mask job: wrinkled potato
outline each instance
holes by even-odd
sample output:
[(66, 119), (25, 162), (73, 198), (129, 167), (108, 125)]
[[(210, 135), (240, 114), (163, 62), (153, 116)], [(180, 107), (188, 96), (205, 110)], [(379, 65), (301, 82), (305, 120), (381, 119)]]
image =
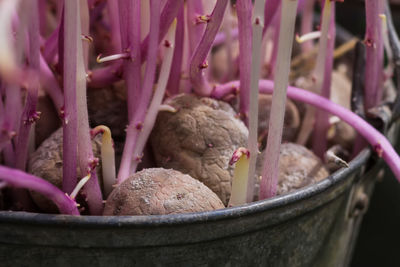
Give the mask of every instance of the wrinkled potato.
[[(344, 65), (340, 65), (337, 71), (332, 71), (332, 76), (331, 97), (332, 101), (340, 105), (349, 109), (351, 108), (351, 82), (347, 75), (347, 67)], [(349, 151), (351, 151), (354, 141), (356, 137), (356, 132), (353, 127), (341, 120), (340, 121), (332, 125), (327, 137), (329, 142), (332, 144), (338, 144)]]
[[(337, 69), (332, 71), (331, 95), (330, 97), (331, 101), (344, 107), (350, 109), (351, 101), (351, 82), (347, 75), (348, 75), (348, 71), (347, 67), (343, 63), (337, 67)], [(332, 144), (339, 144), (350, 151), (356, 136), (356, 131), (349, 125), (343, 121), (342, 122), (339, 118), (337, 123), (333, 124), (327, 134), (328, 141)], [(302, 77), (295, 81), (295, 86), (306, 89), (310, 90), (313, 86), (314, 83), (310, 77), (306, 78)], [(296, 102), (298, 108), (303, 117), (306, 115), (306, 105), (303, 103)], [(320, 112), (318, 108), (316, 112)], [(330, 118), (334, 118), (331, 115)]]
[(228, 104), (208, 98), (199, 98), (193, 95), (179, 95), (165, 102), (177, 110), (175, 113), (164, 111), (159, 112), (156, 123), (151, 135), (150, 139), (156, 163), (158, 167), (171, 168), (183, 172), (202, 182), (218, 195), (222, 202), (226, 205), (229, 199), (231, 190), (231, 182), (233, 175), (233, 167), (229, 166), (229, 161), (232, 154), (238, 147), (246, 146), (248, 131), (244, 124), (239, 119), (235, 118), (235, 112)]
[(338, 144), (342, 147), (348, 151), (352, 151), (353, 144), (357, 134), (353, 127), (341, 120), (336, 123), (332, 125), (328, 131), (327, 136), (329, 147)]
[(50, 97), (44, 95), (40, 95), (38, 99), (37, 110), (41, 112), (40, 119), (36, 121), (35, 130), (35, 142), (36, 148), (54, 132), (61, 126), (61, 121), (59, 117), (58, 112), (54, 106)]
[[(289, 98), (286, 102), (285, 116), (284, 121), (282, 140), (285, 141), (294, 141), (297, 135), (297, 132), (300, 126), (300, 116), (298, 110), (296, 106)], [(265, 148), (266, 141), (268, 134), (270, 111), (271, 112), (272, 95), (268, 95), (260, 94), (259, 97), (259, 104), (258, 127), (258, 133), (260, 144), (261, 142)]]
[(170, 169), (153, 168), (151, 169), (145, 169), (136, 173), (114, 189), (107, 199), (103, 215), (158, 215), (208, 211), (225, 208), (223, 204), (216, 194), (202, 183), (191, 177), (178, 171)]
[[(63, 165), (63, 155), (62, 151), (63, 139), (63, 129), (60, 128), (44, 141), (40, 146), (31, 156), (29, 160), (28, 172), (44, 179), (61, 189), (62, 187)], [(35, 203), (42, 211), (50, 213), (58, 213), (58, 209), (55, 204), (40, 194), (32, 191), (31, 196)], [(92, 145), (94, 156), (100, 159), (101, 147), (101, 135), (99, 134), (92, 141)], [(101, 160), (96, 170), (99, 181), (102, 181)], [(77, 170), (78, 177), (82, 177), (79, 170)]]
[[(320, 181), (330, 175), (329, 172), (324, 166), (322, 162), (314, 153), (303, 146), (293, 143), (283, 143), (281, 146), (281, 150), (279, 162), (279, 173), (277, 195), (282, 195)], [(257, 169), (259, 174), (261, 174), (264, 162), (265, 150), (259, 157), (257, 163)]]

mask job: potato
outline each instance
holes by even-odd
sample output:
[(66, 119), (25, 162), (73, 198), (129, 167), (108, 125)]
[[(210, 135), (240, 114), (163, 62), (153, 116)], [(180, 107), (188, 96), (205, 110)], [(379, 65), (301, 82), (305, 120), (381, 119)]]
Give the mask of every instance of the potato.
[(170, 169), (153, 168), (151, 169), (145, 169), (136, 173), (115, 188), (109, 196), (106, 202), (103, 215), (158, 215), (208, 211), (225, 208), (223, 204), (216, 194), (214, 193), (202, 183), (195, 179), (178, 171)]
[[(297, 135), (297, 132), (300, 126), (300, 116), (298, 110), (296, 106), (292, 101), (288, 99), (286, 104), (283, 133), (282, 137), (283, 141), (294, 141)], [(259, 104), (258, 127), (258, 134), (260, 143), (265, 147), (268, 134), (269, 120), (271, 109), (272, 95), (259, 95)]]
[[(62, 187), (63, 165), (62, 142), (63, 144), (63, 129), (61, 127), (43, 142), (40, 146), (31, 156), (29, 160), (28, 171), (32, 174), (42, 178), (46, 180), (61, 189)], [(34, 192), (31, 192), (31, 196), (35, 203), (43, 212), (54, 213), (58, 213), (58, 207), (49, 200), (38, 193)], [(92, 141), (92, 145), (94, 156), (100, 159), (101, 141), (101, 135), (97, 135), (95, 139)], [(96, 170), (99, 181), (102, 181), (101, 160)], [(77, 176), (83, 178), (79, 170), (77, 170)]]
[(126, 135), (125, 130), (128, 123), (126, 97), (124, 94), (125, 87), (118, 84), (112, 86), (103, 88), (88, 90), (88, 110), (90, 121), (90, 126), (93, 128), (99, 125), (105, 125), (111, 129), (114, 141), (123, 141)]
[(59, 117), (58, 112), (54, 106), (49, 96), (42, 95), (38, 97), (37, 110), (41, 112), (40, 119), (36, 121), (35, 130), (35, 142), (36, 148), (54, 132), (61, 126), (61, 121)]
[(150, 139), (156, 163), (158, 167), (170, 168), (178, 170), (195, 178), (202, 182), (218, 195), (224, 204), (227, 205), (231, 190), (231, 182), (233, 175), (233, 169), (229, 164), (230, 157), (237, 148), (242, 146), (246, 146), (247, 141), (248, 131), (244, 124), (234, 116), (235, 112), (228, 104), (208, 98), (198, 98), (192, 95), (179, 95), (165, 102), (178, 110), (174, 113), (166, 111), (159, 112), (156, 123), (151, 135)]
[[(321, 161), (314, 153), (303, 146), (293, 143), (283, 143), (281, 146), (281, 151), (279, 161), (279, 173), (277, 195), (285, 194), (311, 184), (318, 182), (327, 177), (329, 173)], [(265, 153), (265, 149), (258, 159), (257, 166), (258, 173), (261, 174), (264, 162), (263, 161)]]
[(114, 144), (115, 154), (115, 160), (116, 166), (120, 165), (122, 155), (125, 141), (126, 134), (125, 130), (128, 124), (128, 114), (124, 83), (119, 82), (111, 86), (103, 88), (99, 88), (88, 90), (88, 110), (90, 127), (94, 128), (99, 125), (106, 125), (111, 131)]

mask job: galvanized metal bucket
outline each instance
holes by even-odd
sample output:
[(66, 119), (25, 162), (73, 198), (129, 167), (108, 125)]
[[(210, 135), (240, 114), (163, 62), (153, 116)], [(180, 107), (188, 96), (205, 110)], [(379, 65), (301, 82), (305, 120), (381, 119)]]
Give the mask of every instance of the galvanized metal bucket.
[(340, 170), (325, 180), (292, 193), (242, 206), (209, 212), (188, 214), (155, 216), (127, 216), (115, 217), (50, 215), (20, 212), (0, 212), (0, 266), (169, 266), (346, 266), (350, 256), (365, 202), (365, 197), (372, 189), (380, 163), (374, 162), (373, 167), (365, 172), (371, 160), (371, 151), (366, 149), (359, 154), (350, 164), (349, 168)]

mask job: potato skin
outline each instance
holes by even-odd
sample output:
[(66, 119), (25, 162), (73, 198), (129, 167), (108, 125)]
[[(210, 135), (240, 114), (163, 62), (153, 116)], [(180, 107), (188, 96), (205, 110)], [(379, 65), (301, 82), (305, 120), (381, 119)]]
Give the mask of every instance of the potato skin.
[[(63, 165), (63, 155), (62, 151), (63, 139), (63, 129), (60, 128), (47, 138), (31, 156), (29, 160), (28, 169), (29, 173), (33, 174), (46, 180), (61, 189), (62, 187)], [(54, 213), (58, 213), (58, 207), (49, 200), (38, 193), (34, 192), (30, 192), (35, 203), (43, 212)], [(92, 140), (92, 145), (94, 156), (100, 159), (101, 143), (101, 135), (97, 135), (95, 139)], [(102, 181), (101, 161), (96, 169), (99, 181)], [(77, 169), (78, 177), (81, 177), (78, 170)]]
[(36, 122), (35, 131), (35, 142), (36, 148), (54, 132), (61, 126), (61, 121), (58, 115), (58, 112), (54, 106), (50, 97), (46, 95), (41, 95), (38, 99), (38, 103), (37, 110), (41, 112), (40, 119)]
[(218, 195), (222, 202), (226, 205), (229, 199), (231, 190), (231, 182), (233, 175), (233, 167), (229, 165), (229, 160), (233, 153), (238, 147), (246, 146), (248, 133), (246, 126), (239, 119), (235, 118), (235, 112), (227, 103), (208, 98), (199, 98), (195, 96), (182, 94), (166, 101), (166, 103), (178, 110), (174, 113), (165, 111), (159, 112), (156, 123), (150, 138), (157, 167), (171, 168), (185, 173), (202, 182)]
[(158, 168), (145, 169), (136, 173), (114, 189), (107, 199), (103, 215), (153, 215), (172, 214), (207, 211), (224, 208), (223, 204), (216, 194), (199, 181), (187, 175), (175, 170)]
[[(280, 195), (288, 193), (306, 186), (320, 181), (329, 176), (329, 172), (324, 166), (321, 160), (311, 151), (301, 145), (293, 143), (283, 143), (281, 146), (281, 151), (279, 161), (279, 173), (277, 195)], [(263, 165), (263, 160), (265, 156), (265, 149), (257, 160), (257, 168), (258, 172), (261, 176)]]
[(279, 173), (278, 190), (277, 194), (284, 194), (314, 183), (318, 182), (329, 176), (329, 173), (321, 161), (314, 153), (303, 146), (293, 143), (284, 143), (282, 146), (279, 164)]
[[(299, 111), (294, 103), (289, 99), (286, 102), (284, 122), (282, 140), (284, 141), (293, 142), (296, 137), (301, 124)], [(259, 98), (258, 129), (258, 137), (261, 142), (263, 147), (267, 146), (266, 145), (266, 141), (268, 134), (269, 122), (270, 112), (271, 114), (272, 95), (259, 94)]]

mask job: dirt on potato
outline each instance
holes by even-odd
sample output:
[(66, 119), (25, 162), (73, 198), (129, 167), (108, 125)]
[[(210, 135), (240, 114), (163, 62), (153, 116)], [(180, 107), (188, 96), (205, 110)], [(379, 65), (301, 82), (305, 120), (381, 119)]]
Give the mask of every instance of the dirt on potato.
[[(329, 176), (329, 172), (324, 166), (322, 162), (314, 153), (303, 146), (293, 143), (282, 143), (279, 161), (279, 173), (277, 195), (280, 195), (288, 193), (306, 186), (320, 181)], [(257, 161), (257, 169), (259, 174), (262, 174), (263, 163), (265, 153), (265, 149)]]
[(177, 110), (175, 113), (166, 111), (159, 112), (156, 123), (150, 138), (156, 163), (158, 167), (170, 168), (178, 170), (195, 178), (202, 182), (218, 195), (224, 204), (227, 204), (230, 196), (231, 188), (231, 182), (233, 175), (233, 167), (229, 166), (229, 161), (232, 154), (238, 147), (246, 146), (247, 141), (248, 131), (243, 122), (236, 118), (234, 111), (227, 103), (208, 98), (199, 98), (193, 95), (179, 95), (171, 99), (167, 100), (165, 104), (172, 106)]
[[(61, 189), (62, 185), (63, 167), (63, 153), (62, 149), (63, 141), (63, 129), (61, 127), (56, 131), (42, 143), (38, 149), (30, 156), (28, 167), (28, 172), (44, 179)], [(32, 191), (31, 194), (32, 198), (37, 206), (44, 212), (53, 213), (58, 213), (58, 209), (55, 204), (40, 194)], [(97, 135), (92, 141), (92, 145), (94, 156), (100, 159), (101, 143), (101, 135)], [(101, 160), (96, 168), (96, 169), (99, 182), (102, 181)], [(78, 169), (77, 171), (77, 176), (83, 178)]]
[(114, 189), (107, 199), (103, 215), (159, 215), (209, 211), (217, 209), (221, 209), (225, 207), (217, 195), (202, 183), (191, 177), (178, 171), (170, 169), (154, 168), (150, 169), (145, 169), (136, 173)]

